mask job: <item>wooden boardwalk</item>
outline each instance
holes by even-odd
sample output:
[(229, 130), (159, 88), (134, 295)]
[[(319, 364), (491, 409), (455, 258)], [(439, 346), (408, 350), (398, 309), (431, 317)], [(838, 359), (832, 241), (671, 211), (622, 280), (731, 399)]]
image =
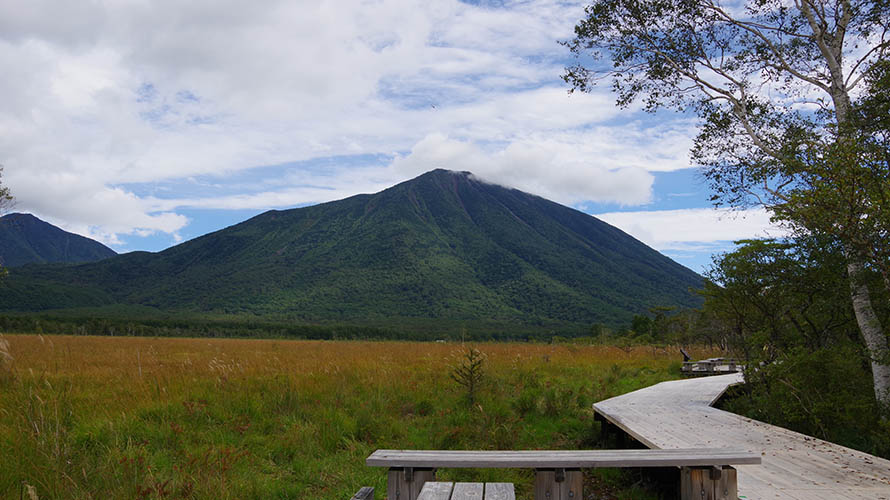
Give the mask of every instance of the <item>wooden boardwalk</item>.
[(890, 461), (711, 407), (727, 388), (742, 381), (742, 374), (725, 375), (666, 382), (594, 404), (595, 411), (648, 447), (661, 449), (718, 447), (742, 449), (762, 454), (762, 465), (737, 465), (739, 497), (751, 500), (781, 499), (804, 500), (890, 500)]

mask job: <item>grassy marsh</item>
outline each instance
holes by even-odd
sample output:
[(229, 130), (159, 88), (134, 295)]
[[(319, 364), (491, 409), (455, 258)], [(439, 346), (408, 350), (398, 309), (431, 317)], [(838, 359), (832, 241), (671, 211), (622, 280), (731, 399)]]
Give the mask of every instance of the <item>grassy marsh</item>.
[[(263, 340), (4, 335), (10, 356), (0, 373), (0, 498), (17, 498), (31, 485), (41, 498), (347, 498), (363, 484), (385, 491), (385, 470), (364, 467), (364, 458), (376, 448), (489, 449), (564, 449), (592, 447), (598, 432), (592, 418), (591, 403), (680, 375), (678, 353), (650, 347), (623, 349), (601, 346), (509, 343), (473, 344), (486, 355), (484, 379), (472, 406), (449, 374), (459, 359), (460, 343), (280, 341)], [(531, 475), (528, 471), (442, 470), (441, 478), (515, 481), (521, 497), (530, 490)]]

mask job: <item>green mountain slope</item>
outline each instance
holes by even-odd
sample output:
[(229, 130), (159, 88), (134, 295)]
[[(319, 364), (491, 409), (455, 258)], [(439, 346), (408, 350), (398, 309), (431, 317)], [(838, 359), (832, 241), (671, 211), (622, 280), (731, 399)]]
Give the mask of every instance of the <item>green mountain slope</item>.
[(95, 263), (75, 266), (32, 266), (12, 271), (0, 300), (0, 308), (7, 310), (41, 310), (50, 308), (137, 304), (175, 312), (214, 314), (247, 314), (306, 321), (366, 321), (380, 323), (409, 320), (491, 321), (516, 324), (593, 323), (619, 324), (652, 305), (697, 305), (697, 300), (687, 289), (701, 285), (701, 277), (622, 232), (590, 216), (533, 195), (479, 181), (470, 174), (436, 170), (376, 194), (358, 196), (305, 208), (268, 212), (231, 227), (197, 238), (156, 254), (137, 252)]
[(30, 214), (14, 213), (0, 217), (0, 263), (6, 266), (13, 267), (33, 263), (71, 263), (92, 262), (115, 256), (116, 252), (96, 241), (71, 233), (45, 222)]

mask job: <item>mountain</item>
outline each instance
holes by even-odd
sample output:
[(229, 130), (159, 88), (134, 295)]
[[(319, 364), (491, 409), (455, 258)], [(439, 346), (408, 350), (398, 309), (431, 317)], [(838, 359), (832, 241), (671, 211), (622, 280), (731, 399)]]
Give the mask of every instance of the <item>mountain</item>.
[(264, 213), (246, 221), (156, 253), (133, 252), (95, 263), (72, 266), (30, 266), (12, 271), (6, 282), (7, 292), (0, 294), (0, 310), (31, 310), (135, 304), (169, 312), (212, 315), (246, 315), (311, 322), (328, 321), (382, 323), (453, 321), (532, 325), (605, 323), (612, 325), (625, 324), (634, 315), (656, 305), (698, 306), (699, 300), (688, 289), (702, 285), (701, 277), (614, 227), (584, 213), (517, 190), (483, 182), (467, 172), (435, 170), (375, 194), (357, 196), (308, 207)]
[(14, 267), (32, 263), (80, 263), (97, 261), (117, 255), (113, 250), (94, 240), (65, 231), (30, 214), (12, 213), (0, 218), (0, 265)]

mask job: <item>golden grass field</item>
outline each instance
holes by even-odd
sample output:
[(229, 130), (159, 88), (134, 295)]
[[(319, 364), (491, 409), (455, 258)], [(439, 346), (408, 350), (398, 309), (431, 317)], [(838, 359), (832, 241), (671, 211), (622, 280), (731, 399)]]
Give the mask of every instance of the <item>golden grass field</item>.
[[(679, 353), (647, 346), (630, 349), (572, 344), (551, 345), (516, 343), (473, 344), (486, 355), (484, 382), (475, 405), (468, 404), (463, 389), (448, 376), (461, 357), (463, 347), (456, 343), (254, 340), (20, 335), (6, 334), (0, 346), (0, 390), (0, 498), (19, 498), (30, 491), (41, 498), (348, 498), (362, 485), (371, 485), (385, 492), (385, 471), (364, 467), (364, 458), (376, 448), (522, 449), (591, 447), (596, 435), (590, 405), (595, 401), (679, 376)], [(530, 477), (522, 471), (443, 471), (444, 477), (508, 480), (517, 482), (521, 494)]]

